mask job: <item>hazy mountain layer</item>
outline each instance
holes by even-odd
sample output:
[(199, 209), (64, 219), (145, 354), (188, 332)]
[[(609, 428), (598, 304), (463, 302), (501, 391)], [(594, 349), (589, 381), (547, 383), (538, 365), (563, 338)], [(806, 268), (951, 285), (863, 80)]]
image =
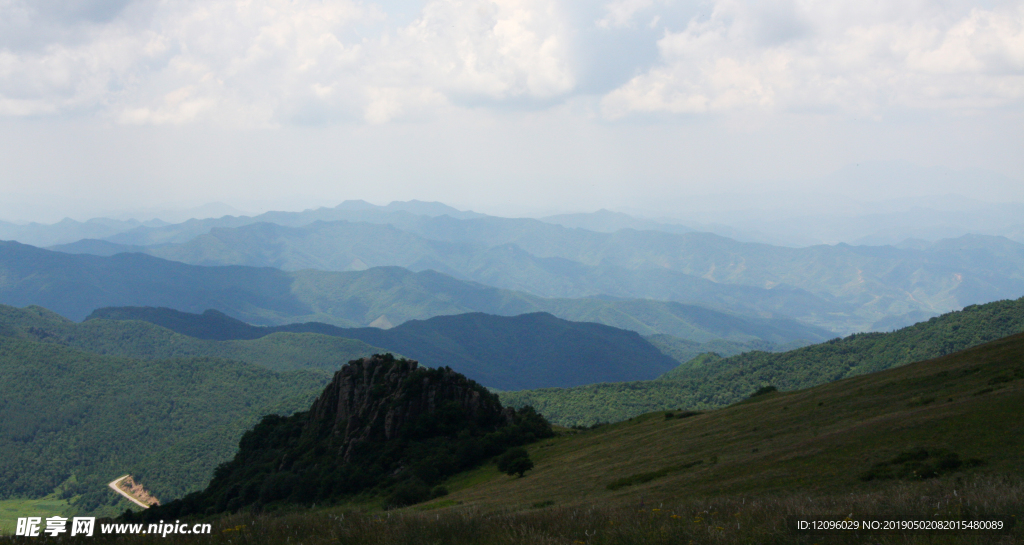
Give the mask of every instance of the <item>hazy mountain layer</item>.
[[(176, 261), (200, 265), (229, 265), (268, 266), (295, 271), (306, 269), (348, 271), (383, 265), (397, 265), (417, 271), (434, 270), (459, 278), (545, 297), (576, 298), (600, 295), (631, 299), (637, 298), (695, 303), (750, 316), (800, 316), (806, 319), (827, 321), (831, 324), (856, 320), (856, 307), (816, 296), (807, 291), (784, 286), (767, 289), (763, 287), (725, 284), (664, 268), (633, 270), (617, 265), (592, 266), (557, 257), (540, 258), (511, 243), (490, 247), (474, 242), (447, 242), (428, 239), (389, 225), (341, 222), (316, 222), (302, 228), (265, 224), (254, 224), (236, 229), (215, 229), (186, 243), (145, 248), (146, 253)], [(98, 241), (82, 241), (57, 248), (61, 251), (113, 255), (117, 249)], [(532, 227), (561, 229), (533, 221)], [(123, 251), (140, 251), (140, 247), (125, 247)], [(661, 331), (679, 336), (679, 332)]]
[(393, 202), (386, 206), (376, 206), (364, 201), (346, 201), (333, 208), (324, 207), (297, 212), (271, 211), (255, 216), (226, 216), (219, 218), (195, 219), (172, 225), (147, 226), (124, 231), (108, 237), (109, 242), (132, 245), (148, 245), (187, 242), (197, 236), (205, 234), (216, 228), (232, 228), (259, 223), (269, 223), (286, 226), (299, 227), (319, 221), (336, 221), (341, 220), (387, 224), (414, 224), (420, 217), (432, 217), (444, 215), (460, 219), (487, 217), (482, 214), (461, 211), (438, 202), (425, 202), (413, 200), (406, 202)]
[[(839, 332), (898, 327), (918, 318), (1024, 293), (1024, 246), (1001, 237), (967, 236), (918, 247), (826, 245), (794, 248), (740, 242), (708, 233), (673, 233), (624, 229), (611, 233), (574, 229), (535, 220), (488, 217), (457, 219), (446, 215), (433, 217), (371, 209), (358, 211), (366, 221), (316, 221), (292, 227), (269, 223), (234, 226), (241, 218), (225, 218), (219, 225), (180, 243), (154, 246), (147, 253), (192, 264), (270, 266), (286, 269), (354, 270), (383, 265), (397, 265), (416, 270), (433, 269), (458, 277), (547, 297), (576, 297), (604, 295), (695, 303), (742, 313), (789, 316)], [(324, 208), (318, 215), (325, 218), (356, 214)], [(153, 238), (123, 241), (137, 244), (163, 241)], [(185, 226), (167, 226), (159, 232), (179, 230), (178, 241)], [(63, 248), (69, 251), (90, 251), (82, 245)], [(142, 227), (137, 233), (158, 232)]]
[(66, 218), (62, 221), (52, 224), (42, 224), (38, 223), (18, 224), (0, 221), (0, 240), (16, 240), (23, 243), (39, 246), (47, 246), (70, 243), (84, 239), (100, 239), (138, 228), (150, 228), (163, 227), (165, 223), (158, 220), (143, 222), (132, 220), (124, 221), (106, 218), (97, 218), (82, 222)]
[[(86, 239), (111, 238), (112, 242), (131, 245), (149, 245), (173, 242), (185, 242), (216, 227), (236, 227), (253, 223), (266, 222), (295, 226), (305, 225), (318, 220), (332, 221), (337, 220), (388, 222), (404, 217), (448, 215), (452, 217), (465, 219), (485, 216), (472, 212), (461, 211), (440, 203), (411, 200), (406, 202), (394, 202), (386, 206), (378, 206), (362, 201), (346, 201), (334, 208), (324, 207), (297, 212), (285, 212), (273, 211), (255, 216), (228, 216), (215, 217), (201, 216), (205, 219), (175, 219), (183, 212), (167, 212), (171, 216), (145, 221), (132, 219), (94, 218), (87, 221), (78, 221), (68, 218), (52, 224), (31, 223), (21, 224), (0, 221), (0, 240), (12, 240), (37, 246), (63, 245)], [(217, 202), (192, 211), (200, 213), (210, 213), (216, 210), (230, 210), (232, 208)], [(161, 215), (160, 211), (149, 210), (140, 213)]]
[(299, 271), (287, 272), (268, 268), (193, 266), (140, 254), (124, 254), (107, 257), (53, 252), (11, 242), (0, 242), (0, 303), (21, 307), (37, 304), (74, 320), (81, 320), (97, 308), (112, 306), (143, 306), (166, 307), (194, 313), (213, 308), (247, 322), (266, 325), (316, 321), (351, 327), (367, 325), (383, 317), (392, 324), (440, 315), (479, 312), (508, 316), (544, 310), (564, 319), (598, 322), (647, 334), (664, 333), (699, 342), (720, 338), (743, 342), (760, 339), (782, 344), (802, 339), (809, 341), (825, 340), (830, 333), (786, 319), (742, 318), (698, 307), (652, 301), (624, 301), (548, 299), (463, 281), (432, 271), (415, 273), (394, 267), (348, 272)]

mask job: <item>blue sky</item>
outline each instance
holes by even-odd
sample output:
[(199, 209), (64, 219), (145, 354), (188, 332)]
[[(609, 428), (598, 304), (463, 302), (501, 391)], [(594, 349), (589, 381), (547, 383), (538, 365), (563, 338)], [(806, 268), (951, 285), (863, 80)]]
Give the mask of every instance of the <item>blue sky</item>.
[[(906, 1), (735, 1), (613, 0), (605, 3), (549, 0), (307, 1), (1, 0), (0, 13), (0, 219), (51, 220), (68, 215), (83, 218), (112, 210), (161, 206), (190, 206), (218, 200), (247, 210), (304, 208), (359, 198), (379, 203), (416, 198), (496, 213), (536, 213), (628, 207), (667, 215), (706, 194), (838, 194), (872, 200), (955, 193), (989, 201), (1024, 199), (1024, 2)], [(870, 178), (843, 175), (860, 164), (872, 165)]]

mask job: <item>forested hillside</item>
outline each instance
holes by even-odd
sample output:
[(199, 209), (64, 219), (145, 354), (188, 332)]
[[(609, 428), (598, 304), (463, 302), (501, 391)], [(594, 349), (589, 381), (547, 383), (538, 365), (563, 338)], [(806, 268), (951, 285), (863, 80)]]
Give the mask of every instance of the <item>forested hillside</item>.
[(214, 357), (256, 364), (275, 371), (316, 370), (332, 373), (348, 361), (388, 351), (354, 339), (313, 333), (276, 332), (250, 340), (233, 340), (219, 341), (199, 339), (174, 332), (170, 329), (141, 320), (113, 320), (93, 319), (78, 324), (41, 307), (28, 307), (23, 310), (0, 304), (0, 335), (34, 341), (57, 344), (97, 354), (149, 359), (160, 359), (190, 357)]
[(105, 486), (110, 480), (130, 472), (160, 499), (176, 497), (205, 485), (217, 465), (232, 455), (243, 432), (268, 413), (287, 414), (306, 407), (327, 381), (326, 374), (310, 372), (276, 373), (255, 365), (212, 358), (185, 358), (149, 360), (97, 355), (52, 344), (0, 336), (0, 462), (0, 499), (42, 497), (56, 490), (63, 498), (74, 498), (73, 508), (85, 512), (118, 500)]
[[(784, 352), (809, 345), (809, 342), (794, 341), (782, 345), (764, 341), (753, 341), (744, 343), (720, 339), (699, 343), (666, 335), (653, 335), (645, 338), (663, 353), (682, 363), (686, 363), (698, 357), (712, 353), (726, 357), (752, 351), (773, 352)], [(680, 367), (672, 371), (677, 371)]]
[(762, 387), (773, 386), (781, 390), (805, 388), (853, 376), (879, 371), (949, 354), (1024, 331), (1024, 298), (967, 307), (894, 332), (859, 334), (782, 353), (750, 352), (726, 358), (707, 358), (682, 365), (655, 381), (588, 385), (575, 388), (508, 392), (500, 394), (504, 403), (515, 406), (530, 404), (554, 422), (564, 425), (587, 425), (600, 421), (617, 421), (645, 412), (668, 409), (700, 410), (721, 407), (746, 398)]

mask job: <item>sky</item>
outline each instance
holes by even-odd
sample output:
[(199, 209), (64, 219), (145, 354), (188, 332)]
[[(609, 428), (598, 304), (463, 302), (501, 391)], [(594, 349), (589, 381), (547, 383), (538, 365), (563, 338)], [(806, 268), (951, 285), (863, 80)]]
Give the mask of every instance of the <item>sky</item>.
[(956, 195), (987, 202), (1024, 201), (1024, 1), (739, 0), (425, 0), (361, 1), (263, 0), (0, 0), (0, 219), (10, 221), (84, 219), (120, 210), (189, 207), (217, 201), (250, 212), (332, 206), (346, 199), (441, 201), (463, 209), (511, 215), (618, 209), (668, 215), (710, 202), (797, 202), (809, 195), (828, 195), (826, 202), (871, 201)]

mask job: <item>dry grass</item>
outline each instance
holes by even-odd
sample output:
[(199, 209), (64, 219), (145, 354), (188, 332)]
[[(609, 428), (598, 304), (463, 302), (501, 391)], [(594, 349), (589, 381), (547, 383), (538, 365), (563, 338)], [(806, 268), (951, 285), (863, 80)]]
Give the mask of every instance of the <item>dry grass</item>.
[[(827, 534), (797, 535), (788, 516), (817, 520), (890, 520), (1009, 519), (1024, 517), (1024, 482), (978, 477), (964, 482), (938, 481), (892, 484), (884, 491), (836, 496), (744, 496), (611, 506), (554, 507), (521, 511), (484, 511), (470, 507), (439, 512), (355, 512), (332, 509), (272, 515), (235, 515), (215, 521), (212, 536), (144, 536), (130, 537), (96, 536), (80, 540), (87, 543), (245, 544), (267, 544), (438, 545), (442, 544), (485, 545), (553, 544), (562, 545), (644, 545), (781, 543), (975, 544), (1020, 543), (1024, 535), (1019, 527), (1005, 534), (969, 532), (927, 533)], [(47, 544), (74, 540), (40, 537), (32, 540)], [(24, 541), (0, 538), (0, 543)]]

